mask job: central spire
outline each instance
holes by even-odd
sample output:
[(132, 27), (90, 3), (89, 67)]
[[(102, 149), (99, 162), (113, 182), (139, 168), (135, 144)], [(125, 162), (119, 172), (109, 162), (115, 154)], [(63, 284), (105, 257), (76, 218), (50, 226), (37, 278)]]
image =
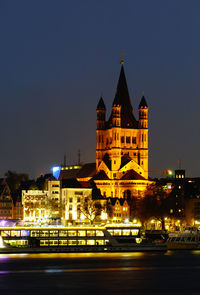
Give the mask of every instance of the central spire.
[[(137, 122), (133, 114), (133, 110), (130, 99), (127, 83), (123, 65), (124, 61), (122, 57), (121, 64), (121, 69), (116, 92), (115, 97), (113, 102), (113, 106), (121, 106), (121, 123), (123, 128), (137, 128)], [(110, 123), (112, 120), (112, 113), (109, 121)]]

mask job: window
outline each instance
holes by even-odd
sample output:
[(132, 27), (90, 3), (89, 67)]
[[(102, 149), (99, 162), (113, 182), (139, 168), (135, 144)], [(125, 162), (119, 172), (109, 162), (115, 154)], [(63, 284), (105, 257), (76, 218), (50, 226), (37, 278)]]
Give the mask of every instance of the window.
[(136, 144), (136, 137), (132, 137), (132, 143), (135, 144)]
[(78, 197), (77, 200), (78, 203), (80, 203), (80, 197)]
[(128, 137), (126, 137), (126, 143), (130, 143), (130, 136)]
[(75, 195), (83, 195), (83, 192), (75, 192)]
[(69, 198), (69, 202), (72, 203), (73, 202), (73, 198)]
[(124, 136), (122, 136), (121, 139), (121, 143), (124, 143)]

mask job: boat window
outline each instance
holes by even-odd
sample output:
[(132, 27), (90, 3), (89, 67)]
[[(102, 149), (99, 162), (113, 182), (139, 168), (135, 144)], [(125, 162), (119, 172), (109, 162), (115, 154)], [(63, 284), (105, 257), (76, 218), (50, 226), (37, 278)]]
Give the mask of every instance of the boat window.
[(77, 240), (68, 240), (68, 245), (71, 246), (77, 245)]
[(114, 237), (115, 236), (121, 236), (121, 230), (113, 230)]
[(67, 231), (63, 230), (59, 231), (59, 236), (62, 237), (66, 237), (67, 235)]
[(78, 230), (78, 236), (86, 236), (86, 231), (84, 230)]
[(49, 240), (49, 246), (58, 246), (58, 240)]
[(137, 236), (139, 232), (139, 230), (137, 229), (133, 229), (135, 230), (131, 230), (131, 235), (133, 236)]
[(96, 236), (104, 236), (104, 235), (103, 231), (97, 230), (96, 231)]
[(95, 240), (87, 240), (87, 245), (95, 245)]
[(67, 246), (67, 240), (59, 240), (59, 245), (62, 246)]
[(72, 230), (74, 231), (68, 231), (68, 236), (76, 236), (76, 230)]
[(39, 237), (39, 231), (31, 231), (31, 237)]
[(48, 237), (49, 235), (49, 231), (40, 231), (40, 237)]
[(21, 232), (17, 230), (12, 230), (11, 232), (11, 236), (14, 237), (20, 237), (21, 236)]
[(9, 238), (10, 234), (10, 231), (1, 231), (1, 236), (3, 237), (7, 237), (8, 236)]
[(130, 236), (130, 230), (122, 230), (122, 235), (125, 236)]
[(87, 236), (95, 236), (95, 230), (87, 230)]
[(30, 231), (26, 230), (21, 230), (21, 236), (24, 237), (30, 236)]
[(78, 245), (86, 245), (86, 240), (78, 240)]
[(58, 237), (58, 231), (56, 229), (55, 231), (51, 230), (50, 231), (50, 237)]
[(40, 240), (40, 246), (48, 246), (49, 243), (48, 240)]
[(104, 245), (104, 240), (96, 240), (96, 245)]

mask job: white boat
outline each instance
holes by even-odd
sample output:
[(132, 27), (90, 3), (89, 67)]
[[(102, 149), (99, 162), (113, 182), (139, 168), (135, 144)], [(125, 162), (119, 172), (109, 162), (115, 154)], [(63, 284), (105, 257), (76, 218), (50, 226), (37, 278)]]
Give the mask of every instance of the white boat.
[(169, 238), (168, 238), (166, 243), (168, 251), (169, 250), (195, 250), (200, 249), (200, 233), (196, 227), (194, 227), (188, 226), (184, 231), (176, 233), (173, 233), (169, 234)]
[(0, 252), (43, 252), (123, 252), (128, 251), (132, 252), (139, 251), (165, 251), (166, 249), (165, 245), (149, 243), (145, 243), (141, 237), (140, 228), (130, 225), (106, 225), (101, 227), (94, 226), (86, 227), (54, 227), (22, 227), (0, 228), (0, 236), (7, 247), (1, 249)]

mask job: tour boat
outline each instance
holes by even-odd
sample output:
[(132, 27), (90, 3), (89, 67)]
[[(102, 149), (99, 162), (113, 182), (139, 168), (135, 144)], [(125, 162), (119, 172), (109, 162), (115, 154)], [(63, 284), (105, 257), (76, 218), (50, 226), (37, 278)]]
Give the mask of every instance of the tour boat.
[(200, 249), (200, 232), (196, 229), (198, 228), (188, 226), (184, 231), (176, 233), (171, 233), (168, 238), (166, 243), (168, 251), (169, 250), (182, 250), (180, 249), (187, 250), (195, 250)]
[(162, 251), (166, 250), (165, 244), (151, 243), (146, 243), (141, 234), (140, 227), (136, 227), (131, 225), (108, 225), (104, 226), (87, 226), (65, 227), (6, 227), (0, 228), (0, 236), (2, 239), (4, 246), (0, 249), (0, 253), (18, 252), (112, 252), (129, 251), (133, 252), (138, 251)]

